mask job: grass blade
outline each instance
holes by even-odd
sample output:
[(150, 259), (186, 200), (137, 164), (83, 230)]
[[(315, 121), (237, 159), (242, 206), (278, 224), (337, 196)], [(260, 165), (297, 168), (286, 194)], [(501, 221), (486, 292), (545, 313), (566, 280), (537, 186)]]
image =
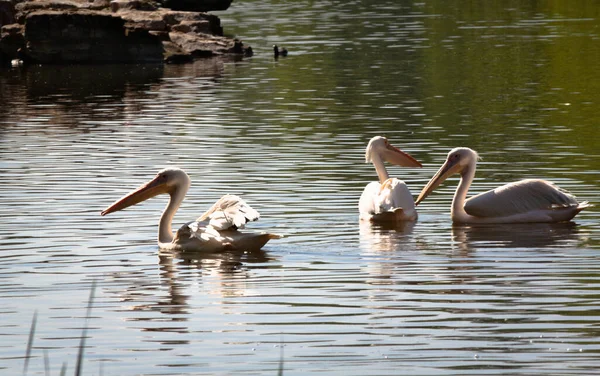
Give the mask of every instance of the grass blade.
[(23, 374), (25, 376), (27, 372), (28, 367), (31, 354), (36, 327), (37, 321), (37, 311), (35, 311), (33, 317), (31, 326), (29, 336), (26, 352), (24, 363)]
[(44, 358), (45, 374), (46, 376), (50, 376), (50, 365), (49, 360), (48, 353), (46, 349), (44, 349)]
[(281, 340), (280, 345), (280, 356), (278, 372), (278, 376), (283, 376), (284, 362), (284, 345), (283, 340)]
[(91, 314), (91, 310), (93, 303), (94, 296), (96, 285), (95, 279), (92, 283), (87, 309), (84, 326), (81, 337), (77, 359), (77, 362), (75, 370), (75, 376), (81, 376), (82, 365), (84, 353), (85, 341), (87, 334), (88, 322), (90, 318)]

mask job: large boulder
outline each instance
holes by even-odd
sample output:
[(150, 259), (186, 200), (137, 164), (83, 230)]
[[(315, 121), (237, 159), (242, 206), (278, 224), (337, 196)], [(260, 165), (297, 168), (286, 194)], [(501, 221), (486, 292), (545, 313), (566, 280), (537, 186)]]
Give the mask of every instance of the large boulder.
[[(207, 57), (219, 55), (232, 55), (236, 56), (251, 55), (251, 48), (243, 45), (241, 41), (225, 37), (218, 16), (201, 12), (180, 11), (159, 7), (160, 3), (153, 0), (45, 0), (22, 1), (15, 0), (17, 4), (7, 12), (6, 22), (13, 22), (2, 25), (0, 39), (0, 60), (8, 61), (16, 57), (27, 62), (48, 63), (109, 63), (132, 62), (185, 62), (197, 57)], [(216, 2), (222, 7), (229, 6), (232, 0), (216, 1), (198, 1), (193, 3), (203, 4), (204, 10), (211, 3), (210, 9), (214, 9)]]
[(5, 25), (9, 25), (15, 23), (15, 10), (13, 2), (8, 0), (0, 0), (0, 28)]
[(143, 29), (131, 30), (125, 30), (125, 20), (107, 13), (96, 11), (81, 10), (76, 12), (42, 11), (30, 13), (25, 20), (25, 27), (26, 53), (29, 59), (42, 63), (100, 63), (152, 61), (162, 61), (162, 43), (158, 37)]

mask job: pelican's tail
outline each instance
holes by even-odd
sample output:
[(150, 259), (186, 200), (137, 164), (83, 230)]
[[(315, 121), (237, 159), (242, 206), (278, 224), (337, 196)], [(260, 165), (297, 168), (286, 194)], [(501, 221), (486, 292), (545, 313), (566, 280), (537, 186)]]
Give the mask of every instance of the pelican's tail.
[(268, 233), (242, 233), (238, 232), (238, 236), (234, 237), (232, 244), (233, 249), (250, 251), (259, 250), (264, 247), (269, 240), (274, 239), (278, 239), (282, 237), (281, 235)]
[(584, 202), (579, 203), (577, 207), (577, 213), (578, 213), (583, 210), (590, 207), (593, 207), (594, 205), (589, 203), (588, 201), (584, 201)]

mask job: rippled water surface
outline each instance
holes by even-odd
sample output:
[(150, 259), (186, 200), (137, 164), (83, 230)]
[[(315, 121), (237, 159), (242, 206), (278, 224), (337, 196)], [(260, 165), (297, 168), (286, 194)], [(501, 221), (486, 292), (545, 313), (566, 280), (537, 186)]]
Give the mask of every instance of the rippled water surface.
[[(599, 319), (600, 268), (599, 151), (600, 57), (599, 10), (559, 1), (536, 6), (510, 2), (484, 2), (457, 9), (451, 2), (343, 1), (239, 1), (220, 14), (225, 31), (253, 46), (256, 56), (240, 61), (210, 60), (182, 66), (36, 66), (0, 72), (0, 374), (22, 374), (33, 315), (38, 315), (27, 374), (58, 374), (63, 364), (73, 373), (93, 280), (97, 283), (85, 344), (84, 373), (115, 375), (278, 375), (335, 374), (343, 375), (592, 374), (600, 367)], [(521, 178), (544, 177), (595, 205), (569, 223), (549, 225), (452, 226), (449, 212), (456, 179), (450, 179), (421, 204), (419, 222), (394, 227), (376, 226), (358, 222), (357, 201), (364, 186), (377, 178), (372, 166), (364, 163), (364, 147), (373, 135), (383, 135), (422, 162), (424, 169), (388, 168), (393, 176), (402, 177), (416, 195), (455, 146), (469, 146), (481, 154), (472, 194)], [(249, 228), (284, 234), (285, 238), (271, 241), (261, 252), (213, 255), (161, 254), (155, 243), (158, 218), (166, 200), (163, 196), (103, 218), (99, 211), (167, 166), (176, 164), (190, 174), (193, 185), (175, 219), (175, 226), (197, 217), (224, 193), (241, 194), (263, 217)], [(288, 47), (290, 56), (275, 61), (271, 55), (272, 44)]]

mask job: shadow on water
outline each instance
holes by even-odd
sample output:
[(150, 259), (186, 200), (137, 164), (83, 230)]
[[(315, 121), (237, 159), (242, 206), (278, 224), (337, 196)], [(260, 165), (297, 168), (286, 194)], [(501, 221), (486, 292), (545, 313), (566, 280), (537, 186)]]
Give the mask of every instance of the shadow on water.
[(223, 275), (231, 275), (239, 272), (248, 270), (247, 264), (260, 263), (265, 263), (271, 260), (266, 251), (262, 250), (244, 251), (229, 251), (217, 253), (193, 252), (181, 252), (161, 251), (159, 254), (159, 263), (163, 272), (176, 272), (177, 267), (187, 268), (191, 268), (199, 270), (204, 269), (217, 272)]
[(513, 224), (507, 225), (452, 225), (452, 239), (459, 244), (460, 249), (471, 250), (481, 247), (506, 248), (530, 248), (555, 247), (577, 247), (581, 241), (579, 237), (577, 224), (573, 222), (564, 222), (562, 223)]
[(97, 65), (91, 66), (79, 65), (59, 66), (39, 65), (29, 67), (23, 71), (24, 81), (27, 88), (28, 100), (38, 102), (46, 100), (56, 101), (67, 106), (72, 103), (85, 102), (97, 96), (105, 96), (117, 100), (126, 96), (128, 91), (137, 88), (142, 88), (158, 82), (163, 74), (163, 65), (129, 65), (124, 67), (117, 65)]
[[(141, 99), (153, 97), (152, 87), (158, 85), (163, 75), (163, 65), (71, 65), (65, 66), (43, 65), (31, 65), (17, 71), (0, 72), (0, 102), (20, 103), (21, 107), (33, 104), (23, 120), (35, 125), (54, 125), (58, 124), (69, 127), (78, 128), (80, 124), (92, 121), (108, 121), (123, 118), (123, 111), (130, 110), (131, 103)], [(0, 122), (14, 110), (8, 108), (0, 109)], [(91, 117), (83, 114), (92, 113)]]
[[(132, 303), (130, 310), (144, 312), (157, 312), (170, 316), (172, 321), (182, 322), (187, 320), (190, 313), (190, 306), (189, 301), (192, 297), (189, 292), (192, 285), (204, 286), (210, 284), (211, 293), (221, 296), (236, 295), (243, 294), (245, 280), (252, 277), (251, 264), (259, 264), (268, 263), (274, 259), (263, 250), (256, 250), (251, 252), (243, 251), (230, 251), (219, 253), (180, 252), (164, 251), (159, 251), (158, 259), (159, 275), (159, 282), (166, 294), (148, 290), (142, 294), (145, 287), (155, 285), (150, 274), (140, 279), (139, 275), (131, 275), (129, 281), (124, 288), (117, 292), (122, 301), (128, 301)], [(115, 279), (124, 280), (122, 275), (114, 275)], [(188, 328), (179, 328), (179, 332), (188, 332)], [(143, 331), (152, 331), (158, 329), (149, 327)], [(140, 317), (139, 321), (149, 321)], [(204, 280), (211, 279), (210, 283)]]
[(0, 73), (0, 79), (6, 83), (20, 84), (26, 87), (27, 99), (37, 103), (46, 100), (58, 100), (65, 98), (63, 102), (68, 104), (70, 99), (73, 103), (84, 102), (92, 98), (105, 96), (114, 99), (124, 98), (129, 91), (144, 90), (155, 84), (159, 84), (165, 78), (200, 77), (217, 79), (223, 75), (226, 63), (235, 62), (230, 59), (214, 58), (198, 60), (191, 64), (179, 65), (147, 64), (117, 65), (34, 65), (8, 73)]
[[(24, 106), (30, 103), (36, 104), (28, 115), (30, 119), (77, 127), (83, 119), (87, 122), (93, 121), (122, 120), (124, 113), (141, 113), (152, 101), (163, 86), (169, 85), (169, 78), (191, 77), (190, 79), (204, 78), (216, 82), (224, 73), (226, 64), (235, 62), (230, 59), (215, 58), (198, 60), (191, 64), (179, 65), (147, 64), (117, 65), (35, 65), (8, 71), (0, 71), (0, 103), (20, 103)], [(0, 124), (4, 117), (11, 115), (12, 109), (2, 105), (0, 109)], [(74, 111), (88, 114), (80, 119), (73, 115)]]
[(460, 251), (471, 252), (481, 248), (501, 248), (508, 249), (531, 248), (568, 248), (584, 246), (586, 241), (585, 232), (582, 232), (578, 224), (574, 222), (526, 224), (494, 225), (450, 225), (449, 237), (441, 233), (431, 233), (427, 231), (425, 222), (409, 222), (376, 224), (360, 220), (359, 228), (360, 238), (360, 244), (364, 254), (376, 254), (380, 255), (419, 250), (431, 251), (441, 247), (440, 252), (445, 254), (450, 247), (457, 246)]

